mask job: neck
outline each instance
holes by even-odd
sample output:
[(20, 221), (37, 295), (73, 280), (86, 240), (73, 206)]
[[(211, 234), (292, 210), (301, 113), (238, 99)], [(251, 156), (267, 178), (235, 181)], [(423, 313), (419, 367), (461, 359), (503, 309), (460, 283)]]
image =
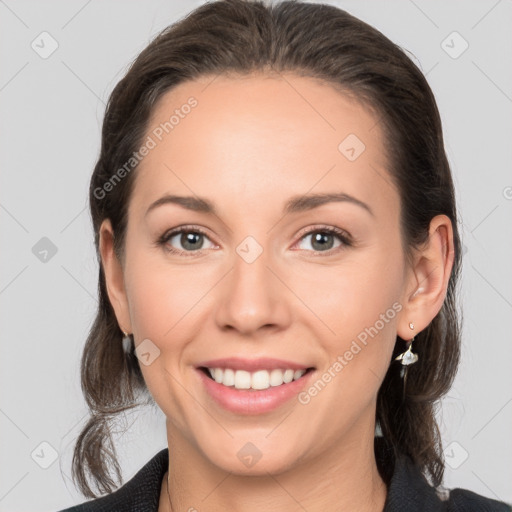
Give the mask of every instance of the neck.
[[(352, 440), (340, 440), (339, 448), (328, 450), (278, 474), (251, 476), (235, 474), (224, 471), (207, 460), (171, 427), (168, 421), (169, 471), (165, 476), (162, 486), (159, 512), (168, 511), (174, 512), (199, 510), (239, 512), (253, 512), (270, 511), (290, 512), (300, 509), (310, 512), (331, 511), (370, 512), (383, 511), (388, 489), (378, 472), (374, 452), (374, 427), (358, 434)], [(167, 489), (167, 475), (171, 486)], [(168, 492), (171, 498), (172, 508), (169, 502)]]

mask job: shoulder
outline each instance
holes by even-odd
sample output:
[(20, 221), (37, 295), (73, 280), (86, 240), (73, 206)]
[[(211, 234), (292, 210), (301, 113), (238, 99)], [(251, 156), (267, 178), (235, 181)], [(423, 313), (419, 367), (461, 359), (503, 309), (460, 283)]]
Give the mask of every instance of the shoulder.
[(401, 456), (396, 461), (388, 491), (384, 512), (418, 511), (429, 512), (512, 512), (512, 507), (503, 502), (488, 498), (465, 489), (458, 488), (446, 491), (445, 495), (441, 496), (435, 488), (431, 486), (420, 470), (409, 457)]
[(117, 512), (157, 512), (162, 479), (168, 467), (168, 449), (166, 448), (159, 452), (150, 460), (127, 482), (121, 487), (112, 493), (60, 511), (61, 512), (110, 512), (114, 510)]
[(483, 512), (512, 512), (512, 506), (500, 501), (485, 497), (466, 489), (457, 488), (451, 490), (447, 502), (447, 511), (452, 512), (474, 511)]

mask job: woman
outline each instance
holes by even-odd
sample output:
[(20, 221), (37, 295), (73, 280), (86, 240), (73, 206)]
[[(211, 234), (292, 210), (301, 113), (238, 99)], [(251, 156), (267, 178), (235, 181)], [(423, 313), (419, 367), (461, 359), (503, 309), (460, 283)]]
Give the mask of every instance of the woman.
[[(335, 7), (293, 2), (272, 5), (240, 0), (223, 0), (203, 5), (164, 31), (142, 52), (112, 93), (103, 124), (101, 153), (90, 183), (90, 202), (99, 260), (99, 309), (82, 358), (82, 385), (92, 416), (78, 439), (74, 455), (74, 476), (84, 496), (96, 499), (68, 510), (192, 511), (197, 510), (337, 510), (364, 511), (511, 510), (506, 504), (460, 489), (442, 492), (443, 455), (434, 406), (451, 386), (460, 356), (460, 323), (456, 307), (456, 283), (460, 266), (460, 244), (452, 178), (443, 145), (442, 128), (434, 97), (421, 72), (401, 50), (373, 28)], [(108, 424), (115, 415), (153, 399), (165, 414), (168, 446), (152, 458), (135, 477), (116, 491), (110, 468), (120, 477)]]

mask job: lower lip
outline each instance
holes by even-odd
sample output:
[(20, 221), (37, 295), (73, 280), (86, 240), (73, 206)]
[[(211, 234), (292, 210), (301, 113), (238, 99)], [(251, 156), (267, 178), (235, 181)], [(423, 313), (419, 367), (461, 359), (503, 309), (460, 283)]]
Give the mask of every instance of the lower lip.
[(239, 390), (232, 387), (225, 386), (208, 377), (202, 370), (196, 369), (200, 376), (209, 395), (222, 407), (232, 412), (239, 414), (255, 415), (272, 411), (299, 394), (301, 390), (305, 387), (314, 370), (310, 370), (300, 378), (289, 383), (278, 386), (272, 386), (265, 390)]

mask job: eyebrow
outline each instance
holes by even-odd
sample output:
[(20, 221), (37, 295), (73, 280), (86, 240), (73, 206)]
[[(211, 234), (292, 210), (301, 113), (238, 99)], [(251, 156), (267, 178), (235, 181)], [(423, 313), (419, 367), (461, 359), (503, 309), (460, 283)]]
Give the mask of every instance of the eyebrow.
[[(291, 197), (285, 204), (283, 210), (283, 214), (291, 214), (310, 210), (331, 202), (347, 202), (358, 206), (367, 211), (370, 215), (374, 216), (374, 213), (368, 205), (362, 201), (346, 193), (319, 193), (315, 194), (301, 195)], [(188, 210), (219, 216), (217, 210), (212, 202), (205, 198), (194, 196), (181, 196), (168, 194), (158, 199), (150, 205), (146, 212), (145, 217), (151, 211), (160, 206), (166, 204), (176, 204)]]

